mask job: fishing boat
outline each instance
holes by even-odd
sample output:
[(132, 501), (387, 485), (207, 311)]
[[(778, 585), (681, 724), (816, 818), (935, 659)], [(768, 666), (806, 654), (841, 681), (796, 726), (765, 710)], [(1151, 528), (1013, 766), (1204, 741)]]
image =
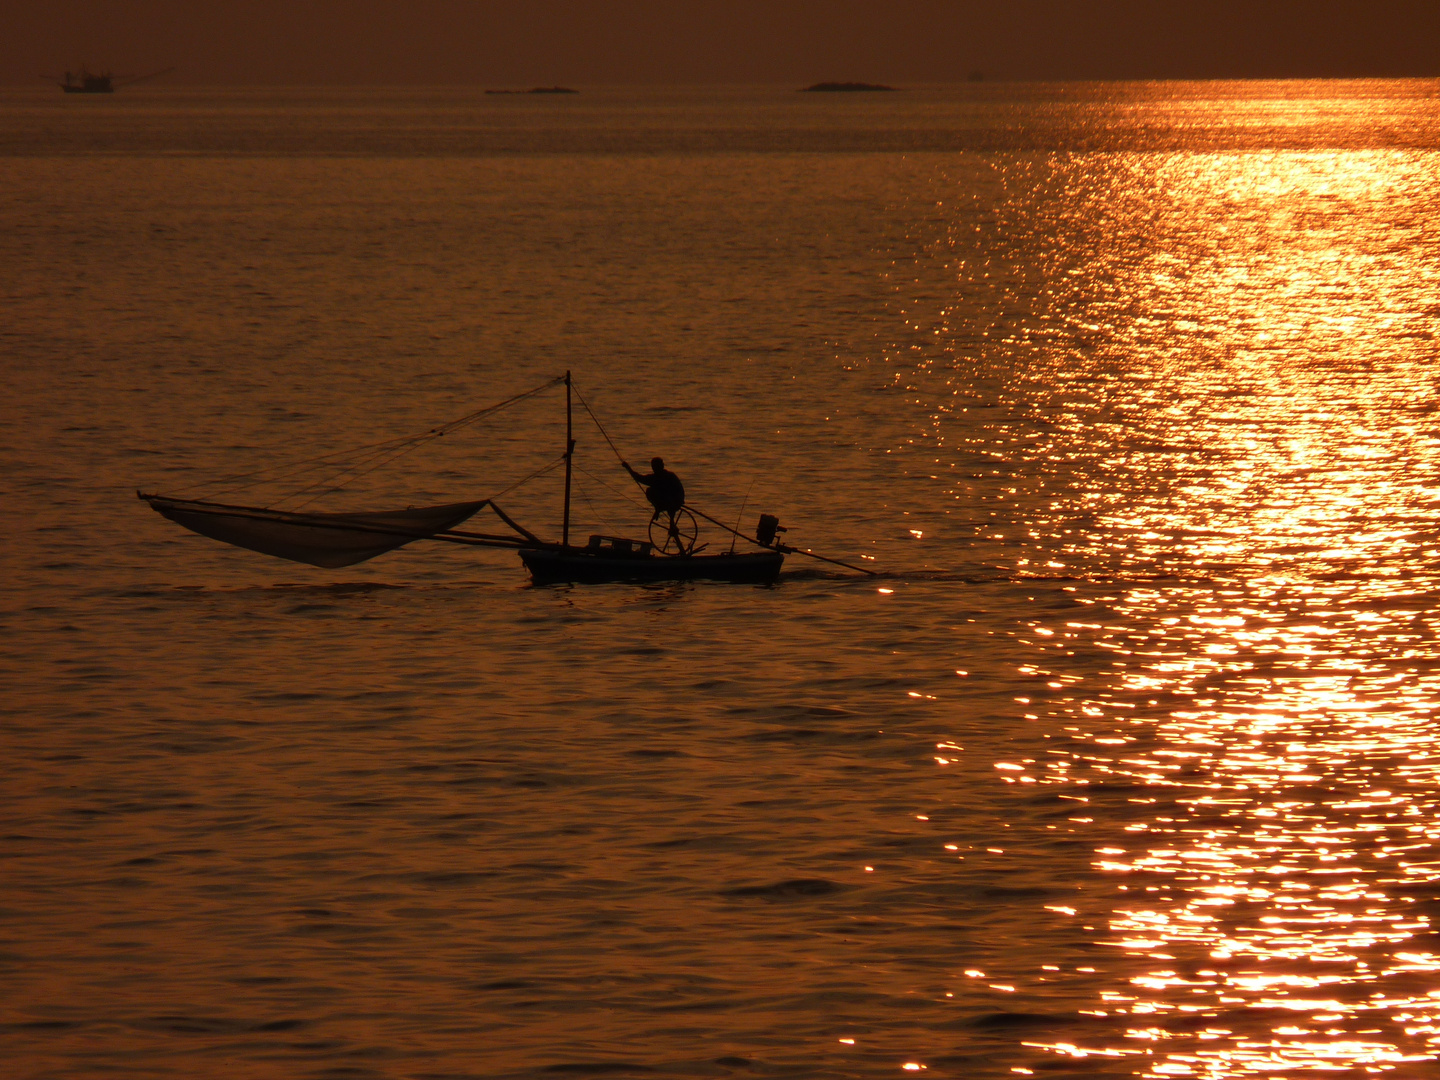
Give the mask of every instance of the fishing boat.
[(77, 72), (65, 71), (63, 79), (54, 79), (65, 94), (112, 94), (118, 86), (132, 85), (175, 71), (173, 67), (141, 76), (116, 75), (110, 72), (93, 73), (84, 67)]
[[(280, 467), (221, 479), (233, 491), (276, 477), (305, 479), (302, 490), (312, 499), (315, 492), (339, 491), (350, 478), (367, 473), (407, 452), (559, 385), (565, 388), (565, 448), (562, 455), (493, 497), (475, 500), (383, 511), (324, 513), (138, 491), (136, 495), (162, 516), (197, 534), (266, 555), (328, 569), (352, 566), (417, 541), (515, 549), (535, 584), (706, 580), (764, 585), (776, 581), (787, 554), (795, 553), (869, 574), (869, 570), (780, 542), (784, 530), (775, 515), (760, 514), (754, 535), (749, 537), (688, 503), (676, 512), (652, 514), (645, 540), (592, 533), (583, 545), (571, 543), (571, 495), (575, 448), (573, 403), (577, 398), (623, 465), (618, 451), (567, 373), (542, 385), (422, 433)], [(502, 510), (495, 499), (564, 464), (564, 490), (559, 541), (546, 541)], [(702, 519), (729, 536), (729, 551), (709, 551), (698, 530)], [(458, 528), (487, 508), (506, 531), (481, 531)]]
[(655, 552), (650, 544), (633, 540), (592, 535), (584, 548), (553, 546), (521, 548), (519, 555), (535, 583), (601, 583), (615, 581), (649, 582), (683, 580), (710, 580), (737, 583), (765, 584), (777, 580), (786, 554), (783, 549), (749, 552), (667, 555)]

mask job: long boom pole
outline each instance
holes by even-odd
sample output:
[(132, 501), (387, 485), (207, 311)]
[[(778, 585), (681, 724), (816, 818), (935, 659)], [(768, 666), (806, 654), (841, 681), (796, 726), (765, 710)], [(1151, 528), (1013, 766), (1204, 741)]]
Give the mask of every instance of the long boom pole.
[(765, 545), (712, 517), (687, 502), (686, 509), (739, 538), (764, 549), (785, 553), (797, 553), (821, 561), (837, 565), (871, 576), (879, 576), (877, 572), (813, 552), (806, 549), (779, 543)]
[(566, 398), (566, 438), (564, 499), (562, 525), (562, 547), (569, 547), (568, 539), (569, 533), (573, 454), (575, 445), (572, 422), (572, 393), (571, 374), (568, 369), (565, 374)]

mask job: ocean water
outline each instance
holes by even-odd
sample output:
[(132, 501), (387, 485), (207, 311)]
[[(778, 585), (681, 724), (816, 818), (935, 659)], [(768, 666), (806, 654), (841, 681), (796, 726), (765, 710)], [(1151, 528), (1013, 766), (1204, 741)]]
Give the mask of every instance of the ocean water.
[[(1224, 83), (920, 88), (887, 95), (799, 95), (788, 89), (587, 90), (573, 97), (493, 97), (471, 90), (211, 90), (141, 86), (103, 99), (19, 89), (0, 93), (0, 511), (4, 524), (0, 822), (0, 1053), (13, 1077), (1141, 1076), (1433, 1075), (1440, 1052), (1440, 482), (1437, 347), (1440, 314), (1440, 83)], [(320, 571), (212, 543), (158, 518), (133, 493), (203, 491), (213, 479), (423, 430), (568, 371), (624, 457), (665, 456), (698, 506), (725, 522), (779, 514), (791, 542), (876, 570), (871, 578), (791, 555), (779, 584), (531, 587), (512, 553), (418, 544), (345, 571)], [(552, 391), (328, 495), (314, 508), (359, 509), (486, 497), (552, 462), (563, 449), (563, 398)], [(577, 409), (576, 531), (642, 535), (647, 515), (602, 436)], [(509, 513), (550, 536), (559, 528), (560, 476), (554, 470), (502, 499)]]

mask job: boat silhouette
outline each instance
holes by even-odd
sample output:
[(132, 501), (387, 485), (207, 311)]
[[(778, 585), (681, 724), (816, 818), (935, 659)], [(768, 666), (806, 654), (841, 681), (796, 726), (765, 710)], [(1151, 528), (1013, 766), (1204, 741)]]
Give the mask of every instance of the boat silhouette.
[[(560, 540), (548, 542), (516, 521), (491, 498), (433, 506), (360, 513), (318, 513), (137, 492), (138, 496), (164, 517), (200, 535), (272, 556), (324, 568), (351, 566), (417, 541), (427, 540), (467, 546), (514, 548), (536, 584), (642, 581), (713, 580), (736, 583), (769, 583), (777, 578), (787, 554), (795, 553), (869, 574), (869, 570), (779, 542), (778, 534), (785, 531), (772, 514), (761, 514), (754, 536), (746, 535), (689, 504), (664, 518), (659, 510), (650, 518), (647, 539), (592, 534), (584, 545), (571, 544), (571, 486), (574, 449), (573, 401), (576, 397), (618, 459), (620, 454), (586, 402), (577, 395), (568, 372), (537, 387), (417, 435), (280, 467), (277, 475), (296, 480), (321, 472), (320, 479), (307, 481), (298, 494), (339, 490), (346, 477), (361, 474), (428, 442), (561, 384), (565, 387), (565, 451), (534, 473), (500, 491), (500, 496), (564, 465), (564, 495)], [(730, 535), (730, 551), (705, 553), (706, 544), (698, 542), (697, 516)], [(508, 530), (508, 534), (462, 530), (456, 527), (488, 507)], [(263, 471), (226, 479), (233, 491), (265, 482)], [(758, 550), (734, 550), (738, 540)]]
[(65, 71), (63, 78), (58, 79), (48, 76), (41, 77), (54, 80), (64, 93), (93, 94), (106, 94), (113, 93), (117, 87), (131, 85), (172, 72), (176, 69), (172, 67), (144, 75), (137, 76), (117, 75), (110, 72), (92, 73), (83, 65), (78, 72)]

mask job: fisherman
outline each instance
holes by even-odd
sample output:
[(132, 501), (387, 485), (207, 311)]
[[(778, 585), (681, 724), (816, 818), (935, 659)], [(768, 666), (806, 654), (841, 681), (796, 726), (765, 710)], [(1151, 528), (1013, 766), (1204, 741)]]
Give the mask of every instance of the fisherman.
[(651, 459), (652, 472), (647, 475), (641, 474), (622, 460), (622, 464), (636, 482), (646, 488), (646, 498), (654, 508), (651, 520), (652, 524), (662, 512), (667, 513), (669, 524), (669, 536), (679, 538), (675, 515), (685, 506), (685, 493), (683, 484), (678, 475), (666, 469), (662, 458), (657, 456)]

